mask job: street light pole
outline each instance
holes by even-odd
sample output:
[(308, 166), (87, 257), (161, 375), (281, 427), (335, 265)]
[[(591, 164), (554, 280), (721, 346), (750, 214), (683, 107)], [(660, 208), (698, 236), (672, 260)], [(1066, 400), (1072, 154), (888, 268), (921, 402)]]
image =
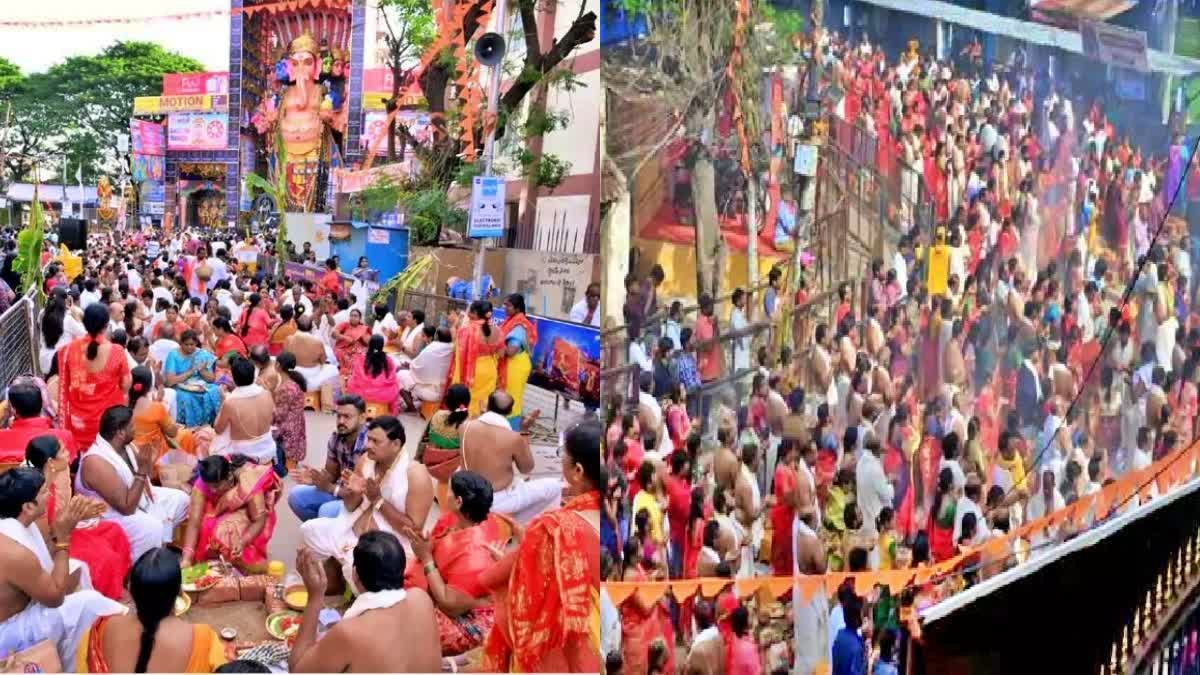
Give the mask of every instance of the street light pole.
[[(488, 98), (488, 119), (493, 120), (493, 128), (486, 138), (484, 153), (484, 176), (493, 176), (493, 166), (497, 125), (499, 90), (501, 82), (502, 59), (491, 68), (491, 77)], [(487, 246), (487, 239), (481, 237), (478, 241), (474, 270), (474, 279), (477, 299), (483, 299), (487, 293), (483, 284), (484, 262)], [(506, 37), (507, 0), (496, 0), (493, 14), (496, 18), (496, 33)]]

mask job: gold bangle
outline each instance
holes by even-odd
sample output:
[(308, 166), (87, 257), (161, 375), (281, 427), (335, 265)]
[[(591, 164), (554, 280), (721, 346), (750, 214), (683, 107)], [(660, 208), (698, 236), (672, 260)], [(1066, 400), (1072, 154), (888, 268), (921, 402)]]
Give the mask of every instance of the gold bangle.
[(55, 542), (55, 551), (69, 551), (69, 541), (65, 543), (59, 542)]

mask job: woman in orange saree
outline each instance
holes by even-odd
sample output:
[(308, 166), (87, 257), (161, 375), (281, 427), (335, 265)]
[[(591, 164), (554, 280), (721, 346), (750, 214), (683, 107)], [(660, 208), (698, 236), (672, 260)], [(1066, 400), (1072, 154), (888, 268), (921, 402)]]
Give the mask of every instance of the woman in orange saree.
[(477, 473), (465, 470), (454, 473), (450, 481), (450, 498), (445, 501), (447, 511), (435, 525), (427, 539), (413, 531), (409, 536), (421, 569), (413, 568), (413, 580), (406, 579), (405, 586), (426, 589), (433, 598), (443, 656), (458, 656), (480, 645), (494, 625), (494, 607), (485, 584), (487, 573), (495, 561), (493, 552), (504, 548), (516, 525), (504, 514), (491, 513), (492, 489), (487, 479)]
[(602, 663), (600, 651), (600, 548), (599, 525), (602, 492), (606, 489), (606, 478), (600, 459), (601, 424), (596, 421), (584, 421), (567, 432), (561, 460), (569, 499), (561, 509), (548, 511), (531, 522), (516, 551), (505, 556), (496, 563), (506, 581), (498, 590), (494, 586), (496, 621), (484, 644), (483, 672), (600, 672)]
[(490, 394), (498, 388), (498, 356), (505, 348), (505, 343), (500, 334), (489, 322), (492, 309), (490, 303), (483, 301), (474, 301), (469, 308), (469, 320), (458, 329), (449, 374), (449, 384), (467, 384), (471, 393), (469, 416), (473, 418), (481, 414)]
[[(181, 559), (173, 549), (162, 547), (149, 550), (137, 560), (130, 574), (129, 585), (136, 613), (103, 617), (97, 620), (81, 640), (72, 670), (83, 673), (149, 672), (152, 659), (155, 672), (211, 673), (226, 662), (224, 645), (210, 625), (202, 624), (192, 625), (174, 615), (175, 602), (182, 589)], [(191, 646), (186, 653), (167, 648), (156, 654), (156, 642), (179, 645), (186, 639)], [(136, 651), (128, 648), (129, 644), (138, 644)]]
[(177, 448), (189, 455), (196, 456), (196, 445), (191, 431), (180, 426), (175, 422), (161, 398), (162, 391), (153, 389), (153, 375), (147, 366), (137, 366), (131, 373), (132, 380), (129, 392), (129, 404), (133, 412), (133, 422), (134, 442), (139, 445), (151, 445), (155, 447), (156, 466), (169, 450)]
[(265, 571), (268, 560), (268, 545), (276, 523), (275, 506), (282, 492), (282, 485), (271, 465), (257, 465), (235, 455), (232, 460), (219, 456), (207, 457), (199, 462), (199, 476), (193, 485), (190, 513), (184, 536), (183, 562), (186, 567), (215, 553), (232, 562), (243, 571), (253, 574)]
[(109, 309), (101, 303), (92, 303), (84, 313), (84, 327), (88, 334), (71, 342), (57, 353), (60, 382), (59, 414), (66, 428), (74, 437), (81, 453), (91, 447), (98, 432), (100, 419), (104, 411), (111, 407), (126, 404), (126, 391), (130, 385), (130, 372), (129, 359), (124, 348), (108, 341), (105, 335), (109, 321)]
[(361, 312), (357, 309), (351, 309), (348, 321), (335, 327), (334, 331), (335, 345), (334, 350), (341, 374), (344, 378), (348, 378), (353, 370), (353, 365), (357, 357), (366, 353), (367, 347), (371, 334), (370, 328), (362, 322)]
[(537, 342), (537, 334), (536, 325), (527, 317), (524, 296), (512, 293), (504, 302), (505, 319), (500, 328), (501, 340), (507, 346), (499, 365), (499, 387), (509, 392), (513, 397), (514, 403), (510, 418), (514, 423), (514, 428), (519, 424), (522, 413), (523, 394), (532, 369), (532, 354)]

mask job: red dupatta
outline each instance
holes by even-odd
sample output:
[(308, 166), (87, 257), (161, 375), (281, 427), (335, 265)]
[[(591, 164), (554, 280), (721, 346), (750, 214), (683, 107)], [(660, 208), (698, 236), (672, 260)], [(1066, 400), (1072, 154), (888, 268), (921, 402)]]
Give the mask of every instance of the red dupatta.
[(463, 383), (470, 383), (474, 378), (476, 361), (481, 356), (495, 353), (501, 350), (504, 342), (497, 344), (487, 344), (482, 333), (483, 319), (471, 319), (465, 327), (459, 328), (455, 348), (452, 357), (451, 367), (448, 374), (449, 379), (447, 386), (455, 381)]
[(544, 513), (531, 523), (518, 550), (510, 556), (513, 566), (507, 581), (507, 621), (503, 624), (499, 619), (485, 641), (483, 671), (488, 672), (534, 672), (550, 652), (563, 648), (573, 636), (590, 640), (594, 622), (598, 622), (599, 574), (599, 533), (578, 513), (601, 508), (600, 492), (594, 490), (570, 499), (562, 508)]
[[(537, 341), (537, 333), (535, 325), (530, 321), (525, 313), (521, 312), (508, 316), (500, 327), (501, 343), (506, 342), (509, 336), (515, 328), (522, 327), (526, 331), (527, 341), (527, 349), (530, 353), (532, 359), (532, 350)], [(498, 378), (498, 388), (503, 389), (506, 384), (507, 366), (506, 368), (507, 356), (505, 355), (500, 364)]]

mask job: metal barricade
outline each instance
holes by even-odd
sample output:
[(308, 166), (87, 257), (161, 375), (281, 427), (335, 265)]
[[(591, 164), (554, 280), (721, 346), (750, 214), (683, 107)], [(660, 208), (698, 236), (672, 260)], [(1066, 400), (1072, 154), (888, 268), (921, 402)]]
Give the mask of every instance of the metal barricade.
[(0, 360), (0, 388), (6, 389), (17, 376), (32, 374), (41, 375), (39, 365), (38, 328), (36, 324), (37, 310), (34, 291), (30, 290), (0, 315), (0, 352), (3, 356)]

